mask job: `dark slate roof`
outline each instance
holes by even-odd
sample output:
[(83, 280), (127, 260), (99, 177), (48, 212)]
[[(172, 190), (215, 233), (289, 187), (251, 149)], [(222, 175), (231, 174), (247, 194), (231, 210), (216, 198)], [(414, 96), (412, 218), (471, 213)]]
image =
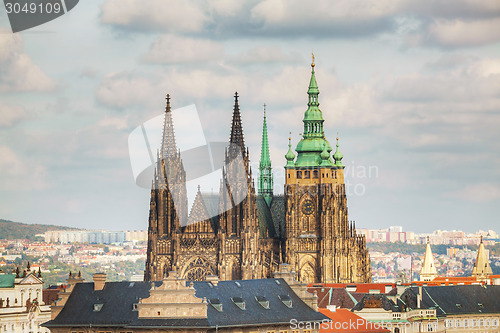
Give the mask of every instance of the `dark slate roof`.
[(281, 235), (277, 235), (283, 239), (285, 235), (285, 201), (283, 195), (275, 195), (272, 200), (270, 209), (272, 215), (275, 228), (277, 232), (281, 231)]
[[(500, 313), (500, 286), (492, 285), (487, 286), (477, 285), (461, 285), (457, 286), (428, 286), (422, 287), (422, 297), (421, 308), (435, 308), (438, 316), (466, 314), (491, 313)], [(411, 308), (417, 308), (417, 296), (419, 292), (419, 287), (410, 287), (400, 297), (401, 301)]]
[[(220, 281), (217, 286), (211, 288), (209, 283), (205, 282), (194, 282), (197, 297), (218, 298), (222, 304), (223, 312), (218, 312), (213, 306), (209, 305), (208, 310), (208, 319), (212, 327), (215, 326), (226, 326), (271, 323), (289, 323), (293, 318), (299, 321), (314, 320), (320, 321), (327, 318), (320, 313), (313, 310), (300, 299), (286, 283), (283, 279), (257, 279), (255, 280)], [(245, 303), (246, 310), (242, 310), (235, 305), (230, 297), (241, 297)], [(269, 303), (269, 309), (265, 309), (256, 299), (256, 296), (263, 296)], [(280, 296), (290, 296), (292, 303), (292, 308), (287, 307), (280, 299)]]
[(269, 233), (269, 237), (274, 238), (277, 236), (272, 214), (270, 209), (265, 200), (262, 196), (257, 196), (256, 201), (259, 226), (260, 233), (263, 238), (267, 236), (266, 229)]
[(380, 301), (381, 302), (381, 306), (385, 311), (400, 312), (400, 308), (391, 300), (384, 294), (365, 294), (362, 298), (352, 309), (352, 311), (361, 311), (364, 307), (365, 309), (366, 302), (372, 300)]
[[(311, 309), (299, 298), (295, 294), (283, 279), (261, 279), (257, 280), (220, 281), (216, 287), (207, 282), (194, 282), (197, 297), (209, 299), (219, 298), (223, 312), (217, 311), (211, 304), (207, 305), (207, 319), (138, 319), (138, 312), (133, 310), (133, 304), (138, 302), (139, 298), (149, 297), (150, 282), (107, 282), (103, 290), (94, 291), (94, 283), (80, 283), (76, 285), (65, 306), (56, 318), (43, 325), (48, 327), (89, 325), (98, 326), (143, 327), (202, 327), (245, 326), (267, 324), (289, 323), (291, 319), (315, 321), (326, 319), (324, 315)], [(245, 303), (245, 310), (241, 310), (230, 298), (241, 297)], [(290, 297), (292, 304), (291, 308), (287, 307), (280, 299), (280, 295)], [(269, 303), (269, 309), (264, 308), (257, 300), (256, 296), (265, 298)], [(94, 311), (94, 304), (103, 304), (101, 311)], [(161, 281), (153, 283), (159, 287)]]
[(212, 193), (202, 193), (202, 198), (208, 213), (211, 217), (210, 220), (213, 228), (215, 232), (218, 230), (219, 226), (219, 202), (220, 198), (218, 194)]

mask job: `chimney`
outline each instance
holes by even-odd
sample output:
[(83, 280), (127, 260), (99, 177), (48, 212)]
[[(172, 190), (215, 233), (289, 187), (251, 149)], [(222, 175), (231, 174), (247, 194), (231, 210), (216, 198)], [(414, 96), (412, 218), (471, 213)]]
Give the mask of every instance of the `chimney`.
[(216, 275), (209, 275), (206, 277), (206, 281), (208, 282), (210, 282), (213, 284), (211, 285), (217, 286), (219, 281), (219, 277)]
[(421, 307), (422, 295), (423, 291), (422, 286), (419, 286), (417, 298), (417, 308), (420, 309)]
[(94, 290), (102, 290), (104, 287), (106, 280), (106, 273), (95, 273), (93, 274), (94, 286)]

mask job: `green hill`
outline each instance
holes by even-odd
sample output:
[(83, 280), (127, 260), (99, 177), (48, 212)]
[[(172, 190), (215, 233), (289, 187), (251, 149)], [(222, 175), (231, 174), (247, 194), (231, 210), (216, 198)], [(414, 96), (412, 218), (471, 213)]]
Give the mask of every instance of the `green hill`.
[(77, 230), (76, 228), (72, 228), (68, 227), (51, 225), (35, 224), (28, 224), (16, 222), (0, 219), (0, 239), (24, 239), (33, 240), (35, 239), (35, 235), (44, 233), (44, 232), (52, 230)]

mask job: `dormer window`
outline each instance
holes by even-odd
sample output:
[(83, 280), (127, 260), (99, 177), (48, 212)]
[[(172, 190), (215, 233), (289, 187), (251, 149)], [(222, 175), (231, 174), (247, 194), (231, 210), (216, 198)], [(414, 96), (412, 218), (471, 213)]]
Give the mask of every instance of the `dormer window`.
[(218, 298), (212, 298), (208, 300), (211, 305), (219, 312), (223, 312), (223, 308), (222, 304)]
[(280, 295), (279, 298), (283, 304), (289, 308), (292, 308), (293, 306), (291, 297), (288, 295)]
[(96, 303), (95, 305), (94, 303), (94, 307), (93, 311), (95, 312), (97, 312), (101, 311), (102, 307), (103, 309), (103, 303)]
[(268, 310), (270, 309), (269, 302), (266, 298), (267, 297), (261, 296), (255, 296), (256, 301), (265, 309)]
[(239, 297), (232, 297), (231, 299), (235, 305), (239, 307), (242, 310), (246, 310), (245, 302), (244, 302), (243, 298)]

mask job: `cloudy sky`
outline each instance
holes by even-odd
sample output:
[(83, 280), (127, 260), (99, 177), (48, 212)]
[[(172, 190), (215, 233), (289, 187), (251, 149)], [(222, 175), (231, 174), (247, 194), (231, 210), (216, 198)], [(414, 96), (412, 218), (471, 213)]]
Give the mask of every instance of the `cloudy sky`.
[(51, 22), (13, 35), (4, 9), (0, 8), (0, 218), (23, 222), (118, 230), (147, 228), (150, 191), (135, 185), (128, 152), (128, 137), (134, 128), (163, 112), (165, 93), (170, 92), (174, 109), (195, 103), (208, 141), (226, 141), (229, 136), (234, 91), (239, 91), (245, 137), (253, 162), (259, 160), (263, 102), (267, 104), (271, 159), (276, 172), (276, 192), (282, 192), (282, 174), (290, 131), (294, 147), (300, 136), (303, 113), (306, 108), (312, 51), (316, 57), (316, 72), (327, 137), (333, 144), (338, 131), (350, 190), (348, 199), (350, 219), (356, 220), (358, 227), (377, 228), (399, 225), (412, 231), (498, 229), (500, 212), (500, 2), (496, 0), (395, 1), (319, 0), (312, 2), (293, 0), (235, 1), (100, 0), (80, 2), (71, 12)]

